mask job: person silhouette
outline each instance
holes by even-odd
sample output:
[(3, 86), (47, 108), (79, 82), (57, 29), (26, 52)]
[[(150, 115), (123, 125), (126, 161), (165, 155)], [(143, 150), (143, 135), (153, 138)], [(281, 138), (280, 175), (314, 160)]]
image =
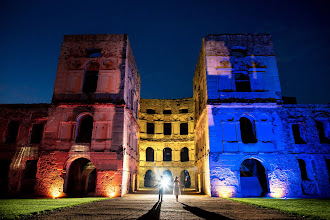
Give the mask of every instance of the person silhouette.
[(173, 194), (174, 194), (176, 198), (176, 202), (178, 202), (178, 196), (181, 195), (180, 187), (180, 183), (177, 176), (176, 176), (174, 181), (173, 183), (174, 187), (173, 190)]
[(163, 177), (164, 176), (160, 176), (160, 180), (158, 182), (159, 193), (159, 197), (158, 201), (162, 202), (163, 198), (164, 183), (162, 182), (164, 182)]

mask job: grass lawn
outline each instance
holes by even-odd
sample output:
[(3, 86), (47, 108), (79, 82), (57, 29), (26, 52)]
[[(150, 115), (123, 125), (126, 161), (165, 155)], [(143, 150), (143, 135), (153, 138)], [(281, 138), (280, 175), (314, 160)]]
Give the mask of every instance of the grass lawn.
[(86, 198), (71, 198), (49, 199), (0, 199), (0, 218), (16, 218), (30, 215), (33, 213), (40, 213), (44, 211), (52, 210), (60, 208), (73, 206), (81, 204), (86, 203), (108, 199), (103, 197), (88, 197)]
[(314, 199), (278, 199), (256, 198), (230, 198), (230, 200), (236, 201), (249, 204), (256, 205), (262, 207), (270, 208), (280, 210), (287, 213), (294, 214), (302, 216), (317, 218), (324, 219), (330, 219), (330, 200)]

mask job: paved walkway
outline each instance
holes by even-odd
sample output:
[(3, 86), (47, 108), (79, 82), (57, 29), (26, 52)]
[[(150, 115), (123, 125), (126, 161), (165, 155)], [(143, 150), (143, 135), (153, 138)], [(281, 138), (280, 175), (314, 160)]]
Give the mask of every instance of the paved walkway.
[(146, 194), (143, 190), (133, 194), (129, 194), (119, 198), (111, 199), (59, 210), (39, 215), (33, 217), (33, 219), (54, 219), (58, 220), (63, 219), (122, 219), (219, 219), (217, 220), (226, 219), (299, 219), (299, 217), (288, 215), (274, 210), (261, 208), (254, 206), (239, 203), (224, 199), (210, 197), (191, 192), (186, 193), (189, 195), (183, 195), (179, 196), (179, 202), (176, 202), (173, 195), (164, 195), (164, 199), (162, 203), (158, 203), (158, 194)]

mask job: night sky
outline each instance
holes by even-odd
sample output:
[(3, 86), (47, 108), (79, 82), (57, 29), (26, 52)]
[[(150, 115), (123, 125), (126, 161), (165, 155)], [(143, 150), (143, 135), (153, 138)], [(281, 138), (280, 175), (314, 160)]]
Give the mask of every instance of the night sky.
[(141, 78), (141, 98), (180, 98), (192, 96), (192, 81), (203, 37), (209, 34), (238, 33), (272, 33), (282, 89), (282, 96), (296, 96), (299, 104), (320, 103), (330, 103), (330, 23), (329, 6), (323, 1), (272, 1), (268, 0), (252, 1), (231, 0), (223, 1), (156, 1), (101, 1), (97, 0), (91, 1), (27, 1), (1, 0), (0, 5), (0, 46), (1, 50), (0, 57), (0, 103), (51, 103), (54, 83), (63, 35), (78, 34), (128, 34)]

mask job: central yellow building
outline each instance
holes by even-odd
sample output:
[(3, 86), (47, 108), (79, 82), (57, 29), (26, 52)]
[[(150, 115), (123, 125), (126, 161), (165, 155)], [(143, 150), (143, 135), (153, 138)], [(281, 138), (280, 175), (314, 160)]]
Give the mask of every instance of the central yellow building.
[(175, 176), (179, 177), (181, 184), (184, 184), (186, 188), (195, 188), (196, 175), (195, 160), (194, 137), (194, 106), (192, 97), (182, 99), (141, 99), (140, 104), (139, 123), (140, 129), (139, 158), (139, 187), (155, 187), (157, 181), (162, 175), (172, 183)]

